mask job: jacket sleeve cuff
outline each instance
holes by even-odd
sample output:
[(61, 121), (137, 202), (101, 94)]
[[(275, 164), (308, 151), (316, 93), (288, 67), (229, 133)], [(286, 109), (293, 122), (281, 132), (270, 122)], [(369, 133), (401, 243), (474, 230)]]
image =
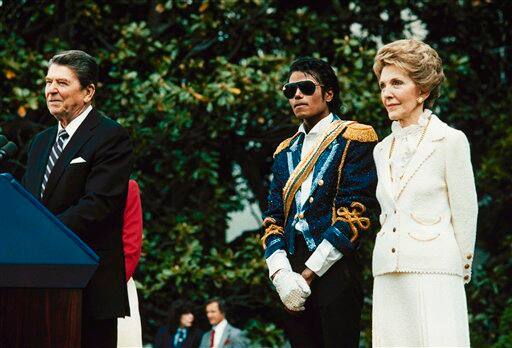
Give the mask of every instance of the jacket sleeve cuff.
[(471, 278), (472, 268), (473, 254), (471, 253), (466, 253), (463, 258), (462, 260), (463, 266), (463, 276), (464, 284), (468, 284), (470, 282)]
[(331, 226), (325, 231), (323, 235), (325, 240), (326, 240), (335, 247), (338, 251), (344, 255), (348, 255), (352, 254), (355, 250), (353, 243), (350, 240), (344, 233), (340, 231), (337, 226), (340, 226), (341, 223), (336, 223), (335, 225)]
[(321, 277), (334, 263), (343, 257), (343, 254), (338, 251), (329, 241), (324, 239), (308, 259), (305, 264), (305, 265), (319, 276)]
[(284, 250), (276, 250), (273, 254), (266, 258), (266, 262), (269, 270), (269, 278), (270, 278), (278, 271), (282, 269), (290, 270), (291, 271), (292, 269), (286, 253)]
[(266, 246), (264, 253), (265, 258), (267, 258), (271, 256), (275, 251), (280, 249), (285, 250), (285, 244), (281, 236), (279, 235), (270, 235), (265, 242)]

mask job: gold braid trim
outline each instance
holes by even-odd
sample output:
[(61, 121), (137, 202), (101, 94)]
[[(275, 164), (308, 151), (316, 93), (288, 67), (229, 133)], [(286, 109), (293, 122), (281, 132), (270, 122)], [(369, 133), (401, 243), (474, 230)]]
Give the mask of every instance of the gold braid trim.
[(286, 139), (279, 144), (274, 153), (273, 155), (274, 159), (277, 155), (278, 154), (285, 149), (290, 146), (291, 142), (301, 133), (297, 132), (296, 134), (291, 137)]
[(265, 229), (265, 233), (261, 239), (262, 244), (264, 251), (266, 248), (266, 239), (270, 236), (275, 234), (279, 235), (284, 236), (284, 231), (283, 227), (273, 224), (270, 225), (270, 226)]
[(335, 222), (342, 221), (348, 223), (351, 229), (353, 235), (350, 241), (353, 242), (358, 238), (358, 226), (362, 230), (368, 230), (371, 224), (370, 219), (366, 217), (362, 217), (362, 215), (366, 210), (365, 206), (361, 203), (357, 202), (353, 202), (351, 205), (352, 211), (344, 207), (339, 208), (336, 212)]
[(342, 156), (338, 170), (338, 174), (336, 190), (336, 195), (333, 202), (332, 211), (332, 224), (336, 223), (335, 222), (336, 212), (336, 208), (335, 208), (337, 192), (338, 192), (342, 174), (343, 169), (346, 158), (346, 157), (351, 140), (347, 140)]
[(337, 137), (347, 126), (352, 121), (345, 121), (337, 120), (332, 122), (329, 128), (313, 147), (309, 153), (302, 159), (290, 175), (283, 189), (284, 215), (286, 221), (294, 198), (297, 191), (313, 169), (318, 159), (323, 152)]
[(344, 138), (361, 142), (374, 142), (378, 141), (378, 137), (375, 131), (372, 126), (359, 123), (351, 123), (343, 134)]

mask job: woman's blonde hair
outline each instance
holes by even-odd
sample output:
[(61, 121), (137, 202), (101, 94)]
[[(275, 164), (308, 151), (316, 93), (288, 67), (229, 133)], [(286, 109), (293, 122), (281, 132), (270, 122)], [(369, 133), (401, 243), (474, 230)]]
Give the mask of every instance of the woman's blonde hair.
[(380, 48), (374, 60), (373, 70), (379, 80), (383, 68), (387, 65), (394, 65), (402, 69), (407, 72), (409, 76), (416, 84), (422, 92), (430, 92), (430, 96), (426, 99), (425, 104), (428, 108), (432, 107), (435, 101), (440, 95), (441, 84), (444, 79), (444, 75), (442, 65), (442, 61), (437, 52), (427, 44), (417, 40), (412, 39), (396, 40)]

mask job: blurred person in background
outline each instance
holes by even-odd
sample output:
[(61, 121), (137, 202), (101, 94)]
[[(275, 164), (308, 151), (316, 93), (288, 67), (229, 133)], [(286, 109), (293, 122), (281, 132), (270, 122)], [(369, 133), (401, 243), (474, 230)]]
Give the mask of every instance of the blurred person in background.
[(171, 305), (166, 325), (159, 328), (155, 337), (155, 348), (195, 348), (199, 347), (202, 335), (201, 331), (193, 326), (194, 322), (193, 306), (191, 302), (184, 300), (176, 300)]
[(206, 315), (210, 324), (212, 327), (210, 331), (204, 334), (201, 341), (200, 348), (244, 348), (249, 346), (249, 342), (245, 335), (241, 330), (230, 325), (226, 318), (226, 305), (224, 300), (217, 298), (215, 298), (208, 301), (206, 305)]

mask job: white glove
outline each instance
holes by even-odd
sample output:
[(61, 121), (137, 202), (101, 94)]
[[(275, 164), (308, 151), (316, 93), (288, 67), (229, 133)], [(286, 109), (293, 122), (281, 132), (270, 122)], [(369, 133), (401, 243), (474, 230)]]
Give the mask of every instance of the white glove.
[(284, 269), (279, 270), (273, 278), (273, 283), (283, 303), (289, 310), (296, 311), (301, 311), (305, 309), (304, 304), (307, 298), (311, 293), (311, 289), (303, 277), (299, 273)]

